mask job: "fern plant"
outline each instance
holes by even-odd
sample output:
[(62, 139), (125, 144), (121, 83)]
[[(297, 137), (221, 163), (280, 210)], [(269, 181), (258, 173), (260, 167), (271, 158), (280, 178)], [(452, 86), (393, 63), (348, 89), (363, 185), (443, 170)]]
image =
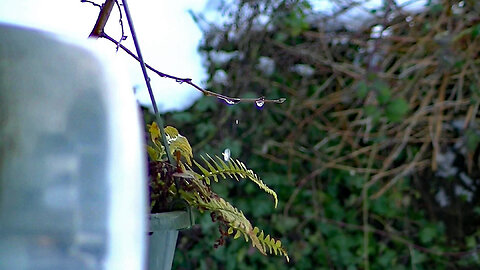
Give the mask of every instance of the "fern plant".
[(217, 156), (200, 156), (203, 165), (194, 159), (192, 149), (187, 139), (174, 128), (170, 126), (164, 128), (170, 154), (175, 157), (176, 165), (172, 165), (168, 160), (166, 151), (161, 139), (160, 130), (156, 122), (147, 126), (151, 142), (146, 146), (150, 159), (149, 167), (150, 187), (150, 205), (152, 214), (171, 210), (171, 206), (183, 201), (190, 206), (202, 212), (209, 211), (213, 221), (218, 222), (221, 235), (214, 245), (216, 247), (225, 243), (225, 237), (230, 236), (237, 239), (242, 237), (260, 252), (265, 255), (272, 254), (284, 256), (289, 262), (288, 255), (280, 240), (275, 239), (258, 228), (253, 226), (241, 211), (213, 191), (210, 186), (211, 182), (229, 178), (238, 181), (245, 179), (251, 181), (268, 194), (272, 196), (276, 208), (278, 201), (276, 193), (265, 184), (252, 170), (248, 169), (244, 163), (235, 159), (224, 160)]

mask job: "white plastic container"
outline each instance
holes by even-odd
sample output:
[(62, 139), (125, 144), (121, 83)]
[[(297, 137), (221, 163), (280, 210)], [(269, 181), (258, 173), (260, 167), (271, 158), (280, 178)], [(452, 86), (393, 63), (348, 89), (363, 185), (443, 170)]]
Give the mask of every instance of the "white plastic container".
[(0, 269), (143, 269), (145, 265), (146, 211), (146, 178), (145, 159), (140, 117), (136, 105), (131, 84), (125, 81), (126, 76), (107, 59), (101, 56), (85, 42), (72, 41), (51, 34), (9, 25), (0, 24)]

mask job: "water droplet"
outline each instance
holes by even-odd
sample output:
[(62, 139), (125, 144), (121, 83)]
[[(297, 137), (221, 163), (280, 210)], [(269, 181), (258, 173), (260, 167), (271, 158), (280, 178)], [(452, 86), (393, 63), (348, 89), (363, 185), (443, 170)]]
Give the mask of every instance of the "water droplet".
[(239, 124), (239, 120), (237, 118), (235, 121), (236, 126), (237, 125)]
[(177, 83), (182, 84), (184, 81), (180, 79), (176, 79), (176, 81)]
[(277, 104), (278, 102), (280, 104), (285, 102), (286, 100), (286, 98), (280, 98), (277, 100)]
[(260, 108), (264, 106), (265, 102), (263, 97), (255, 101), (256, 105), (256, 106)]
[(222, 154), (225, 162), (228, 162), (230, 158), (231, 152), (229, 148), (226, 148)]
[(232, 105), (238, 104), (240, 101), (239, 99), (235, 99), (223, 98), (219, 98), (223, 100), (227, 103), (227, 104)]

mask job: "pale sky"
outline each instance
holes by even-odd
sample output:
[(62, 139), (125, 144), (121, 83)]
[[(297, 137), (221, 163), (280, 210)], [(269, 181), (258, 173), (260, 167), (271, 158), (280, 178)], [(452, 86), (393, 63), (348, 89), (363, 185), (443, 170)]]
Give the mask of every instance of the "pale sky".
[[(206, 73), (202, 65), (201, 57), (196, 50), (203, 34), (187, 12), (190, 8), (196, 12), (204, 10), (207, 0), (180, 0), (176, 1), (160, 0), (136, 0), (128, 2), (144, 59), (149, 64), (162, 72), (175, 76), (192, 78), (195, 83), (205, 86), (202, 82), (206, 79)], [(0, 22), (9, 22), (64, 35), (78, 39), (86, 39), (94, 25), (100, 9), (88, 3), (82, 3), (78, 0), (0, 0)], [(181, 85), (170, 79), (161, 78), (149, 71), (156, 100), (161, 111), (186, 109), (202, 94), (186, 84)], [(144, 104), (150, 104), (148, 95), (139, 64), (134, 59), (119, 51), (116, 55), (124, 62), (131, 76), (132, 87), (137, 87), (137, 99)], [(120, 27), (118, 21), (118, 10), (115, 6), (105, 29), (107, 33), (115, 38), (120, 38)], [(128, 39), (122, 43), (135, 52), (132, 39), (128, 29), (128, 25), (124, 17), (124, 27)], [(103, 47), (115, 54), (115, 45), (104, 39), (98, 39), (98, 46)], [(101, 3), (104, 1), (96, 0)]]

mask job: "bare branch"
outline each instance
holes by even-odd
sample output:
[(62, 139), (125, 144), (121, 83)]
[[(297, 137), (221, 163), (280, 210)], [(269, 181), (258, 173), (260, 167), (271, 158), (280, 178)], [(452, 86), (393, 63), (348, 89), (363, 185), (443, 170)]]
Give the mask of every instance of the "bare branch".
[(100, 37), (104, 30), (104, 28), (107, 22), (110, 15), (112, 9), (115, 3), (115, 0), (106, 0), (104, 4), (101, 6), (101, 10), (98, 17), (95, 25), (92, 31), (89, 36), (91, 38), (96, 38)]
[(127, 35), (126, 37), (124, 30), (123, 21), (121, 5), (118, 0), (115, 0), (115, 3), (118, 8), (119, 14), (119, 22), (121, 29), (121, 37), (117, 44), (117, 46), (116, 50), (118, 51), (120, 42), (127, 39)]
[[(89, 37), (94, 38), (103, 37), (115, 44), (117, 47), (117, 52), (119, 47), (138, 61), (141, 62), (137, 55), (121, 44), (121, 41), (125, 40), (127, 37), (124, 32), (122, 13), (121, 5), (118, 0), (106, 0), (104, 4), (101, 6), (91, 1), (85, 0), (81, 0), (81, 2), (87, 2), (100, 7), (101, 10), (94, 27)], [(265, 99), (265, 97), (251, 98), (246, 98), (232, 97), (220, 94), (204, 89), (192, 82), (192, 79), (188, 78), (182, 78), (167, 74), (159, 71), (145, 63), (146, 67), (161, 77), (172, 79), (181, 84), (186, 83), (190, 85), (207, 96), (212, 96), (224, 101), (226, 104), (233, 105), (242, 102), (255, 102), (260, 108), (266, 103), (275, 103), (280, 104), (285, 102), (287, 98), (269, 99)], [(120, 17), (119, 22), (121, 27), (122, 35), (119, 42), (117, 41), (105, 33), (104, 29), (114, 5), (118, 6)]]
[[(145, 63), (146, 67), (161, 77), (166, 78), (172, 79), (181, 84), (186, 83), (190, 85), (196, 89), (201, 92), (206, 96), (213, 96), (225, 102), (230, 105), (237, 104), (241, 102), (255, 102), (260, 108), (265, 103), (275, 103), (280, 104), (285, 102), (287, 98), (269, 99), (265, 99), (264, 97), (252, 98), (246, 98), (232, 97), (216, 93), (202, 88), (193, 82), (191, 78), (182, 78), (167, 74), (159, 71), (149, 65)], [(103, 31), (100, 37), (105, 38), (118, 46), (128, 54), (138, 61), (141, 60), (131, 51), (104, 32)]]
[(101, 10), (102, 6), (92, 1), (86, 0), (81, 0), (82, 3), (89, 3), (95, 6), (100, 8)]

